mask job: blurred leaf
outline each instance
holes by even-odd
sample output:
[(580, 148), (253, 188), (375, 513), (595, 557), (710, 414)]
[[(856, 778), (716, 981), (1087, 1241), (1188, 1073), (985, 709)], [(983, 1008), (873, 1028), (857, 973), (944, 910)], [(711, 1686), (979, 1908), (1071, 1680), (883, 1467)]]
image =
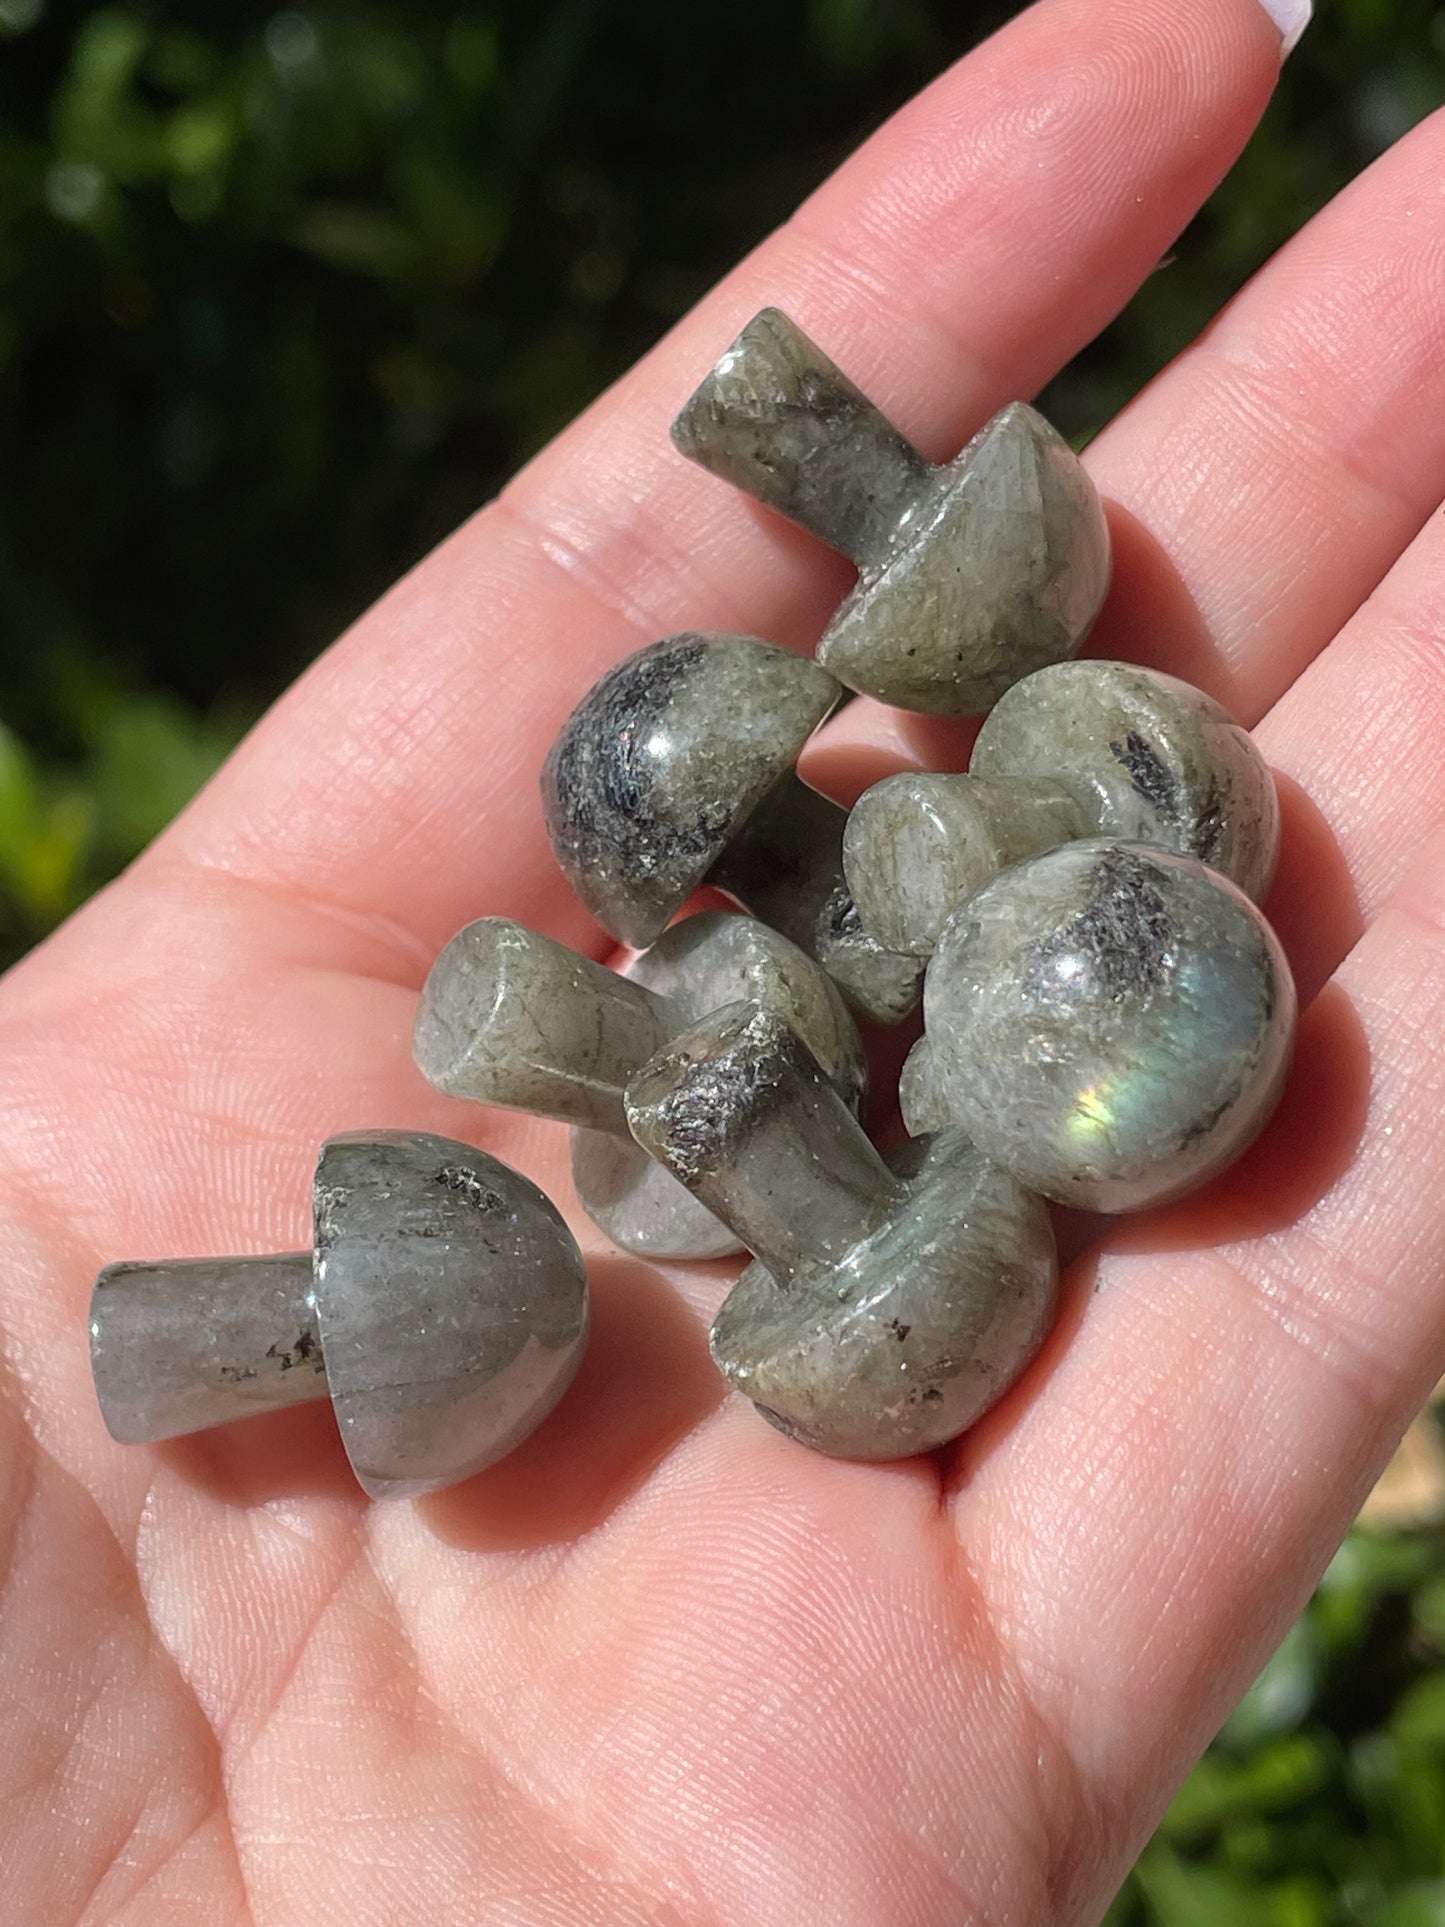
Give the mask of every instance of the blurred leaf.
[(1311, 1619), (1298, 1621), (1224, 1728), (1221, 1738), (1226, 1747), (1248, 1749), (1266, 1738), (1298, 1724), (1313, 1706), (1322, 1672), (1323, 1654), (1319, 1635)]
[(50, 789), (41, 782), (27, 754), (12, 733), (0, 726), (0, 885), (25, 925), (40, 934), (81, 900), (92, 812), (84, 796), (67, 788)]
[(1445, 1927), (1445, 1881), (1414, 1883), (1396, 1893), (1376, 1918), (1375, 1927)]
[(1329, 1927), (1329, 1900), (1319, 1884), (1305, 1876), (1262, 1886), (1247, 1882), (1215, 1866), (1185, 1861), (1156, 1844), (1143, 1855), (1136, 1877), (1158, 1927)]
[(1294, 1804), (1322, 1786), (1329, 1778), (1330, 1764), (1318, 1739), (1305, 1736), (1289, 1736), (1266, 1743), (1240, 1763), (1219, 1752), (1206, 1758), (1176, 1798), (1160, 1827), (1160, 1837), (1181, 1843), (1193, 1841), (1233, 1817), (1246, 1814), (1268, 1814)]
[(1420, 1746), (1445, 1748), (1445, 1672), (1428, 1673), (1415, 1682), (1399, 1700), (1390, 1723), (1391, 1736), (1402, 1746)]
[(225, 727), (201, 723), (172, 700), (157, 696), (126, 698), (114, 706), (98, 734), (91, 778), (104, 849), (118, 864), (128, 860), (158, 834), (210, 776), (231, 746), (232, 732)]

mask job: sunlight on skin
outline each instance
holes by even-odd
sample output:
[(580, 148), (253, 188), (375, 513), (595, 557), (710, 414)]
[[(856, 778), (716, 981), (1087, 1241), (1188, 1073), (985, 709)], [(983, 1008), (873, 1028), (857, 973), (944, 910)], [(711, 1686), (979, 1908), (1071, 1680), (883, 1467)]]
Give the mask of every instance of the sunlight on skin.
[[(443, 1100), (409, 1065), (414, 994), (437, 947), (470, 916), (510, 913), (600, 950), (544, 849), (535, 771), (563, 713), (604, 664), (668, 629), (705, 624), (807, 640), (845, 579), (831, 560), (671, 455), (666, 422), (743, 319), (778, 300), (934, 455), (947, 454), (1004, 399), (1035, 390), (1147, 274), (1245, 140), (1273, 85), (1279, 45), (1255, 0), (1045, 0), (908, 108), (643, 364), (315, 666), (153, 853), (10, 975), (0, 1002), (0, 1124), (8, 1142), (0, 1515), (8, 1558), (0, 1621), (11, 1705), (0, 1787), (19, 1920), (566, 1923), (858, 1927), (1085, 1921), (1097, 1915), (1166, 1798), (1302, 1600), (1445, 1356), (1437, 1283), (1445, 1157), (1440, 627), (1445, 485), (1445, 122), (1423, 126), (1325, 213), (1089, 452), (1116, 519), (1122, 578), (1094, 646), (1167, 664), (1240, 707), (1304, 798), (1273, 903), (1305, 986), (1337, 980), (1307, 1019), (1302, 1076), (1323, 1052), (1338, 1079), (1205, 1198), (1119, 1226), (1074, 1270), (1058, 1331), (1011, 1399), (941, 1460), (868, 1468), (813, 1458), (722, 1395), (703, 1343), (728, 1267), (653, 1268), (591, 1246), (599, 1323), (593, 1354), (554, 1419), (509, 1462), (450, 1495), (368, 1509), (323, 1407), (146, 1452), (108, 1443), (89, 1388), (83, 1309), (97, 1264), (122, 1256), (281, 1248), (300, 1242), (314, 1145), (331, 1130), (390, 1123), (478, 1139), (570, 1204), (562, 1129)], [(813, 755), (839, 782), (953, 740), (857, 703)]]

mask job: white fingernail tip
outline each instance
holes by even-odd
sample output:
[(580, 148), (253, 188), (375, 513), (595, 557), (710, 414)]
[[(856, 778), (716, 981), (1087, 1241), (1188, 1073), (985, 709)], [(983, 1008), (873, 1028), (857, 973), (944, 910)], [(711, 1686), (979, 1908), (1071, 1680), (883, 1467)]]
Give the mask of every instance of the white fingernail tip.
[(1282, 57), (1288, 55), (1296, 45), (1311, 20), (1314, 0), (1261, 0), (1262, 5), (1278, 28), (1282, 42)]

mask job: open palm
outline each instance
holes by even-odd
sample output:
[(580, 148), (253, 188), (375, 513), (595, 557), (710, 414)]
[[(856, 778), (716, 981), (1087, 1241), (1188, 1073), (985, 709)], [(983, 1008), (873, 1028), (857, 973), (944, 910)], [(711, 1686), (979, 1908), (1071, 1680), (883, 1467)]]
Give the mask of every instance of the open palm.
[[(0, 1777), (8, 1921), (43, 1923), (737, 1923), (739, 1927), (954, 1927), (1096, 1919), (1169, 1794), (1300, 1604), (1445, 1355), (1445, 772), (1445, 121), (1422, 126), (1320, 217), (1088, 452), (1114, 521), (1119, 580), (1095, 647), (1179, 670), (1256, 723), (1288, 803), (1284, 870), (1272, 904), (1310, 1005), (1285, 1111), (1244, 1166), (1200, 1201), (1117, 1226), (1072, 1268), (1058, 1332), (1013, 1396), (950, 1455), (883, 1468), (817, 1459), (723, 1394), (703, 1342), (722, 1268), (655, 1268), (591, 1247), (597, 1334), (581, 1376), (552, 1421), (512, 1459), (452, 1493), (382, 1508), (362, 1501), (323, 1406), (149, 1451), (109, 1443), (89, 1388), (84, 1306), (102, 1261), (299, 1245), (314, 1147), (332, 1130), (395, 1124), (478, 1138), (568, 1202), (560, 1129), (449, 1103), (409, 1063), (415, 993), (436, 950), (470, 916), (506, 912), (605, 955), (545, 851), (535, 770), (563, 715), (606, 663), (681, 626), (750, 630), (806, 646), (844, 583), (837, 562), (670, 453), (668, 418), (752, 310), (779, 301), (936, 457), (1007, 399), (1032, 392), (1128, 298), (1236, 154), (1272, 90), (1279, 39), (1255, 0), (1044, 0), (910, 106), (627, 380), (376, 609), (289, 694), (194, 807), (130, 873), (10, 976), (0, 1001), (4, 1360), (0, 1385), (0, 1642), (8, 1704)], [(948, 731), (858, 702), (814, 753), (839, 785), (937, 752)]]

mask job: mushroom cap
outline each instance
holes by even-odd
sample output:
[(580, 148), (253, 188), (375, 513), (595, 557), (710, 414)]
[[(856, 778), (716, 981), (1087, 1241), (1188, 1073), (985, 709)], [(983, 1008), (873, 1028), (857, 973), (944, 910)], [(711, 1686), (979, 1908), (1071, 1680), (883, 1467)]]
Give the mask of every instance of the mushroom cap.
[(1052, 664), (1016, 684), (1002, 696), (983, 724), (970, 762), (970, 775), (985, 778), (1022, 778), (1069, 785), (1088, 796), (1102, 834), (1155, 844), (1198, 859), (1228, 876), (1258, 902), (1272, 880), (1279, 843), (1279, 809), (1273, 775), (1248, 734), (1214, 699), (1177, 678), (1130, 663), (1093, 660)]
[(803, 1268), (781, 1289), (761, 1261), (749, 1267), (717, 1313), (710, 1339), (713, 1357), (726, 1378), (784, 1432), (831, 1456), (879, 1462), (935, 1449), (968, 1428), (1007, 1390), (1038, 1350), (1052, 1322), (1057, 1294), (1057, 1259), (1050, 1219), (1041, 1201), (979, 1155), (959, 1130), (905, 1145), (891, 1164), (909, 1186), (901, 1208), (836, 1264)]
[(585, 1348), (588, 1324), (587, 1276), (578, 1248), (556, 1208), (531, 1182), (480, 1150), (439, 1136), (397, 1131), (338, 1135), (322, 1146), (315, 1177), (315, 1301), (329, 1386), (345, 1447), (359, 1482), (374, 1497), (422, 1493), (462, 1480), (511, 1452), (553, 1408), (575, 1373)]
[(646, 647), (603, 675), (566, 721), (543, 767), (542, 790), (546, 824), (558, 861), (586, 908), (618, 939), (641, 949), (657, 937), (770, 790), (791, 770), (804, 743), (839, 698), (838, 683), (814, 662), (756, 637), (687, 632)]
[(982, 1151), (1029, 1187), (1063, 1203), (1109, 1212), (1144, 1208), (1192, 1190), (1239, 1155), (1263, 1127), (1279, 1096), (1291, 1056), (1296, 1006), (1292, 976), (1278, 940), (1257, 908), (1233, 883), (1194, 859), (1138, 843), (1093, 839), (1057, 847), (1001, 874), (962, 904), (946, 926), (929, 967), (925, 992), (928, 1073), (951, 1113)]
[(886, 1026), (898, 1025), (916, 1009), (922, 993), (923, 960), (888, 947), (867, 927), (853, 892), (845, 880), (840, 880), (819, 915), (817, 944), (819, 959), (857, 1012), (868, 1021)]
[(951, 464), (937, 471), (938, 489), (901, 529), (896, 553), (879, 569), (864, 572), (819, 643), (818, 662), (853, 689), (909, 710), (948, 716), (987, 711), (1011, 684), (1046, 664), (1076, 655), (1102, 605), (1110, 580), (1111, 556), (1107, 522), (1093, 484), (1065, 440), (1032, 407), (1016, 401), (997, 414)]
[[(866, 1088), (867, 1062), (854, 1021), (829, 975), (786, 937), (757, 919), (728, 911), (706, 911), (681, 920), (627, 967), (626, 975), (666, 999), (678, 1011), (680, 1029), (729, 1004), (755, 1001), (782, 1016), (803, 1039), (851, 1109), (859, 1110)], [(728, 1229), (632, 1139), (592, 1129), (576, 1129), (572, 1136), (572, 1170), (578, 1196), (595, 1223), (621, 1248), (653, 1257), (701, 1259), (732, 1255), (744, 1248)]]

